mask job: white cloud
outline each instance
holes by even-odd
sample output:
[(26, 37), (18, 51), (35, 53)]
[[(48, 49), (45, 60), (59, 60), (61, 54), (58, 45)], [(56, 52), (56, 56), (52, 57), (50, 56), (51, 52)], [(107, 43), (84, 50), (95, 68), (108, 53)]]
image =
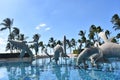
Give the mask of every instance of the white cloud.
[(0, 37), (0, 52), (5, 52), (5, 49), (7, 41), (3, 38)]
[(42, 27), (48, 26), (47, 25), (43, 23), (43, 24), (38, 25)]
[(52, 28), (49, 27), (45, 28), (45, 31), (47, 31), (51, 29)]
[(0, 45), (5, 45), (6, 44), (6, 40), (2, 38), (0, 38)]
[(43, 23), (39, 25), (35, 28), (38, 30), (47, 26), (47, 25)]
[(46, 31), (50, 30), (52, 28), (49, 27), (44, 23), (40, 24), (36, 27), (37, 30), (44, 29)]
[(39, 30), (40, 28), (38, 25), (35, 29)]

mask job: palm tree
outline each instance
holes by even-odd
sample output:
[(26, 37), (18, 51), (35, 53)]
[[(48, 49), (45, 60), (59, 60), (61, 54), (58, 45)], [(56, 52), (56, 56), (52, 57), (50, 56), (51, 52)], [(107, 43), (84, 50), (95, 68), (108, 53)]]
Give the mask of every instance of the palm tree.
[(56, 45), (56, 40), (52, 37), (51, 36), (48, 42), (48, 44), (49, 44), (51, 49), (53, 49)]
[(52, 36), (49, 40), (50, 43), (54, 42), (54, 38)]
[(17, 40), (20, 32), (20, 31), (17, 27), (13, 27), (13, 30), (11, 34), (15, 37), (13, 38), (17, 37)]
[(116, 37), (117, 39), (120, 38), (120, 33), (118, 33)]
[(99, 26), (95, 29), (98, 29), (96, 30), (98, 34), (99, 33), (104, 30)]
[(61, 41), (59, 40), (58, 39), (57, 44), (62, 45), (63, 45)]
[[(7, 18), (5, 19), (4, 19), (2, 23), (0, 25), (1, 25), (5, 26), (1, 28), (0, 31), (2, 31), (6, 29), (9, 29), (9, 38), (8, 39), (14, 38), (13, 37), (13, 35), (11, 33), (11, 28), (13, 24), (13, 19)], [(12, 50), (12, 45), (10, 43), (10, 52), (13, 53)]]
[(14, 35), (13, 34), (9, 34), (8, 36), (8, 40), (14, 40)]
[(114, 14), (112, 17), (111, 22), (115, 25), (112, 27), (116, 30), (119, 30), (120, 28), (120, 18), (118, 14)]
[(89, 46), (93, 45), (91, 41), (90, 40), (86, 40), (85, 47), (91, 47)]
[(49, 40), (50, 45), (52, 46), (56, 46), (56, 41), (52, 36)]
[(33, 39), (35, 51), (36, 56), (39, 50), (39, 46), (38, 41), (40, 37), (40, 34), (35, 34), (34, 36), (33, 34)]
[(113, 38), (112, 41), (114, 43), (118, 43), (117, 39), (115, 38)]
[(83, 36), (81, 38), (82, 43), (86, 43), (86, 38), (87, 37)]
[(80, 36), (85, 36), (85, 34), (85, 33), (87, 33), (82, 30), (80, 30), (78, 34)]
[(70, 50), (70, 54), (72, 52), (72, 48), (71, 50), (72, 46), (70, 40), (66, 39), (66, 41), (67, 45)]
[(2, 21), (4, 22), (0, 24), (1, 25), (5, 26), (4, 27), (0, 29), (0, 31), (7, 29), (9, 29), (9, 34), (11, 34), (11, 28), (13, 24), (13, 19), (7, 18)]
[(51, 48), (49, 43), (45, 46), (48, 47), (50, 51), (49, 51), (51, 54)]
[[(15, 37), (17, 40), (20, 32), (20, 31), (17, 27), (13, 27), (13, 32), (12, 30), (11, 34), (9, 34), (8, 40), (11, 39), (11, 40), (15, 40)], [(9, 43), (12, 48), (12, 50), (16, 50), (18, 53), (18, 48), (13, 45)], [(7, 44), (7, 46), (8, 46), (8, 45)], [(11, 49), (11, 48), (10, 47), (10, 49)]]
[(94, 39), (95, 42), (95, 37), (97, 41), (98, 39), (98, 33), (102, 31), (103, 31), (103, 28), (102, 30), (100, 26), (96, 27), (95, 25), (91, 25), (89, 30), (90, 34), (89, 37), (93, 37), (91, 38)]
[(86, 39), (85, 35), (86, 33), (87, 32), (80, 30), (78, 34), (80, 37), (81, 35), (81, 43), (86, 43)]
[(19, 34), (18, 36), (18, 40), (24, 41), (25, 40), (30, 37), (26, 36), (25, 38), (24, 34)]
[(24, 34), (19, 34), (18, 39), (19, 40), (23, 41), (24, 40), (25, 40)]
[(74, 38), (72, 38), (70, 42), (73, 48), (74, 46), (76, 50), (76, 42)]
[(94, 24), (90, 26), (89, 32), (96, 32), (96, 26)]
[(119, 32), (116, 36), (116, 40), (117, 38), (119, 43), (120, 34)]
[(88, 36), (91, 41), (92, 39), (94, 43), (95, 42), (95, 38), (96, 26), (95, 25), (91, 25), (90, 27)]
[(43, 53), (43, 50), (45, 47), (43, 43), (43, 41), (41, 41), (37, 44), (39, 44), (39, 47), (41, 47), (41, 53)]
[(90, 42), (92, 39), (94, 43), (95, 41), (95, 37), (94, 39), (95, 33), (91, 31), (88, 35)]
[(40, 37), (40, 34), (37, 34), (33, 35), (33, 37), (34, 41), (38, 41)]
[(39, 44), (40, 47), (44, 46), (43, 45), (43, 41), (40, 41)]
[(33, 50), (34, 49), (34, 45), (30, 45), (29, 48), (31, 48)]

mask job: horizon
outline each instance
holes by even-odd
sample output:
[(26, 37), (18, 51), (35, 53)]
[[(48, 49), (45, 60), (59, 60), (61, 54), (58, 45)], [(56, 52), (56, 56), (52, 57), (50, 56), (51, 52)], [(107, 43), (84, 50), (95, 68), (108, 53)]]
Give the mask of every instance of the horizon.
[[(0, 23), (6, 18), (14, 19), (13, 26), (14, 27), (16, 27), (20, 29), (20, 33), (22, 33), (29, 37), (27, 40), (27, 41), (31, 41), (33, 40), (32, 37), (34, 34), (39, 33), (41, 36), (39, 41), (43, 41), (46, 45), (50, 37), (52, 37), (57, 40), (63, 40), (64, 36), (65, 35), (67, 39), (69, 39), (73, 38), (78, 40), (80, 38), (78, 34), (80, 30), (86, 31), (87, 33), (85, 34), (88, 34), (89, 29), (91, 25), (101, 26), (101, 28), (105, 30), (109, 30), (111, 32), (111, 36), (115, 36), (119, 31), (115, 31), (112, 27), (113, 27), (113, 25), (110, 21), (113, 15), (116, 14), (120, 15), (120, 8), (119, 10), (120, 5), (120, 1), (106, 0), (94, 0), (90, 1), (84, 0), (75, 0), (77, 1), (69, 0), (71, 1), (63, 0), (30, 0), (32, 1), (26, 0), (14, 0), (10, 1), (6, 0), (2, 0), (4, 1), (1, 1), (0, 6), (1, 13), (0, 14)], [(5, 52), (5, 47), (7, 43), (8, 30), (3, 30), (5, 31), (0, 31), (0, 52)]]

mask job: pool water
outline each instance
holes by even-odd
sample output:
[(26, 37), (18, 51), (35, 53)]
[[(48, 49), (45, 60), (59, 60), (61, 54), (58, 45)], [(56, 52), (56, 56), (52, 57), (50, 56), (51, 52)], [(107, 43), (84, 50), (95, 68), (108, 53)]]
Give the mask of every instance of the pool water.
[(31, 63), (24, 63), (20, 62), (19, 64), (19, 62), (13, 63), (0, 63), (0, 80), (120, 80), (120, 75), (119, 77), (120, 71), (120, 65), (119, 67), (120, 62), (113, 62), (112, 64), (114, 68), (114, 70), (112, 71), (108, 71), (105, 69), (103, 69), (107, 67), (108, 66), (103, 66), (105, 67), (101, 69), (103, 70), (99, 70), (94, 68), (95, 69), (91, 68), (86, 69), (88, 70), (83, 69), (79, 69), (74, 66), (75, 64), (75, 59), (60, 60), (58, 65), (56, 65), (54, 61), (50, 62), (48, 58), (43, 58), (45, 59), (40, 59), (36, 60)]

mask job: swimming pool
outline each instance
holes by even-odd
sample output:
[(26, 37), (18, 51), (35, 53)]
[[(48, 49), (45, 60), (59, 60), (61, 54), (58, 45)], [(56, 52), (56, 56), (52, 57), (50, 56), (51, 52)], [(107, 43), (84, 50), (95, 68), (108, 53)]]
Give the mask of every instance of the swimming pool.
[(44, 59), (40, 59), (36, 60), (31, 63), (24, 63), (20, 62), (16, 63), (0, 63), (0, 80), (120, 80), (120, 75), (119, 77), (120, 71), (120, 66), (120, 62), (114, 62), (112, 63), (114, 67), (117, 67), (113, 70), (115, 71), (107, 71), (103, 69), (102, 70), (98, 70), (91, 68), (87, 69), (87, 70), (75, 68), (74, 66), (75, 62), (75, 59), (68, 59), (66, 60), (67, 64), (66, 65), (65, 61), (60, 61), (58, 65), (57, 66), (54, 62), (50, 62), (49, 59), (45, 58)]

